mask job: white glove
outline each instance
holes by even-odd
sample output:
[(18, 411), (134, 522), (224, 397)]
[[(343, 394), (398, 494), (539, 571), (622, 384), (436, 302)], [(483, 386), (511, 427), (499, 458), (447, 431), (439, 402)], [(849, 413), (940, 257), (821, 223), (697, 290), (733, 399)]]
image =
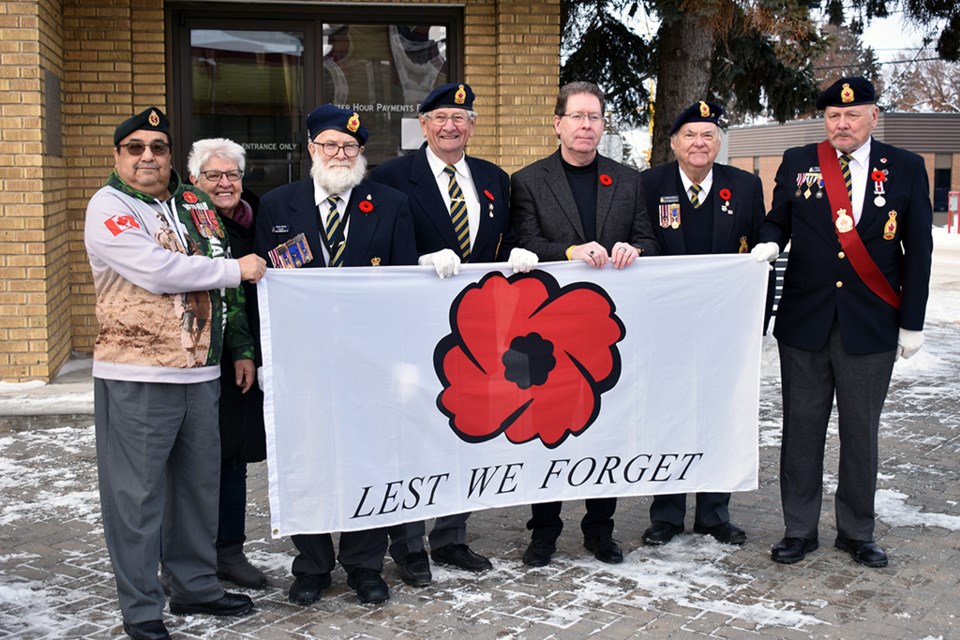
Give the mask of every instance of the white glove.
[(420, 266), (433, 265), (438, 275), (441, 279), (459, 274), (461, 260), (459, 256), (450, 249), (445, 248), (439, 251), (420, 256), (418, 262)]
[(509, 255), (508, 262), (511, 268), (514, 273), (526, 273), (536, 268), (539, 261), (537, 254), (522, 248), (516, 247), (511, 250)]
[(907, 330), (900, 327), (898, 338), (897, 358), (902, 357), (907, 360), (918, 352), (922, 346), (924, 341), (923, 331)]
[(751, 251), (751, 255), (753, 255), (758, 262), (772, 262), (777, 259), (780, 253), (779, 245), (775, 242), (758, 243)]
[(258, 384), (261, 390), (265, 390), (263, 367), (256, 367), (256, 375)]

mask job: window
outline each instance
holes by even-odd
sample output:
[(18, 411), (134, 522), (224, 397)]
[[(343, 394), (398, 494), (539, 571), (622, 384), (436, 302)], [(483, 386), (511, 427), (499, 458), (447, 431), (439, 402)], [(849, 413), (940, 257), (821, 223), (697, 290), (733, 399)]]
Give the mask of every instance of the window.
[(191, 4), (178, 9), (174, 3), (167, 11), (169, 31), (172, 35), (170, 78), (176, 161), (183, 168), (192, 140), (211, 137), (228, 137), (246, 148), (248, 161), (243, 187), (257, 196), (274, 187), (305, 177), (310, 169), (304, 118), (316, 106), (329, 102), (358, 112), (370, 134), (365, 153), (371, 166), (419, 147), (422, 139), (416, 116), (419, 104), (434, 87), (462, 75), (462, 8), (418, 7), (412, 4), (401, 8), (358, 4), (349, 6), (253, 5), (206, 6)]

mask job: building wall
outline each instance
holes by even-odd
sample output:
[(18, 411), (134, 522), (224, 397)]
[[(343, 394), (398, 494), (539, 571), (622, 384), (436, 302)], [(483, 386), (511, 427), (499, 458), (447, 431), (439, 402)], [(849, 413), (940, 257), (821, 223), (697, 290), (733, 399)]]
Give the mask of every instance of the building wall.
[(45, 153), (45, 78), (47, 71), (57, 78), (63, 71), (62, 31), (59, 1), (43, 0), (31, 2), (6, 3), (0, 15), (0, 346), (0, 380), (17, 380), (48, 377), (50, 359), (62, 362), (69, 356), (69, 280), (70, 276), (68, 208), (64, 157)]
[[(0, 3), (0, 381), (50, 380), (73, 352), (91, 352), (96, 337), (95, 298), (83, 241), (84, 206), (113, 169), (112, 134), (117, 123), (152, 104), (171, 109), (167, 97), (177, 90), (167, 85), (163, 0), (24, 0)], [(516, 0), (461, 0), (452, 4), (465, 5), (464, 29), (465, 79), (477, 91), (480, 117), (469, 153), (492, 160), (511, 172), (555, 150), (556, 140), (551, 125), (559, 71), (559, 0), (532, 3)], [(50, 74), (61, 83), (59, 101), (45, 94), (45, 78)], [(59, 141), (43, 134), (48, 124), (59, 122)], [(62, 105), (58, 113), (44, 109), (45, 104)]]

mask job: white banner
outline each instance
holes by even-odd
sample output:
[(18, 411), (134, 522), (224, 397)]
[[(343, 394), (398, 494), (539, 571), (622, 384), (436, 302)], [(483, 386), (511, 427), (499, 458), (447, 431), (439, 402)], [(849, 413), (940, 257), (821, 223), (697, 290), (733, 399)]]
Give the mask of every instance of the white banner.
[(625, 270), (591, 268), (581, 263), (550, 263), (531, 273), (515, 275), (492, 264), (463, 266), (460, 275), (441, 281), (430, 267), (270, 270), (259, 286), (272, 530), (274, 536), (365, 529), (467, 511), (555, 500), (707, 491), (723, 493), (757, 488), (758, 452), (757, 430), (761, 333), (768, 267), (746, 255), (642, 258)]

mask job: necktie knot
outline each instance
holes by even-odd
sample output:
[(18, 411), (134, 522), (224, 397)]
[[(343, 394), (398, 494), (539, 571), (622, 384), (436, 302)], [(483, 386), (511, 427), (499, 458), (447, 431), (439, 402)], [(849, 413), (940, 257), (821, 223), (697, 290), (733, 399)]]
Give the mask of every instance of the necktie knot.
[(689, 188), (690, 198), (691, 203), (694, 208), (698, 208), (701, 204), (699, 196), (702, 192), (702, 188), (696, 184), (692, 184)]
[(452, 165), (449, 164), (444, 167), (443, 171), (447, 174), (450, 179), (455, 179), (456, 172), (456, 168)]

